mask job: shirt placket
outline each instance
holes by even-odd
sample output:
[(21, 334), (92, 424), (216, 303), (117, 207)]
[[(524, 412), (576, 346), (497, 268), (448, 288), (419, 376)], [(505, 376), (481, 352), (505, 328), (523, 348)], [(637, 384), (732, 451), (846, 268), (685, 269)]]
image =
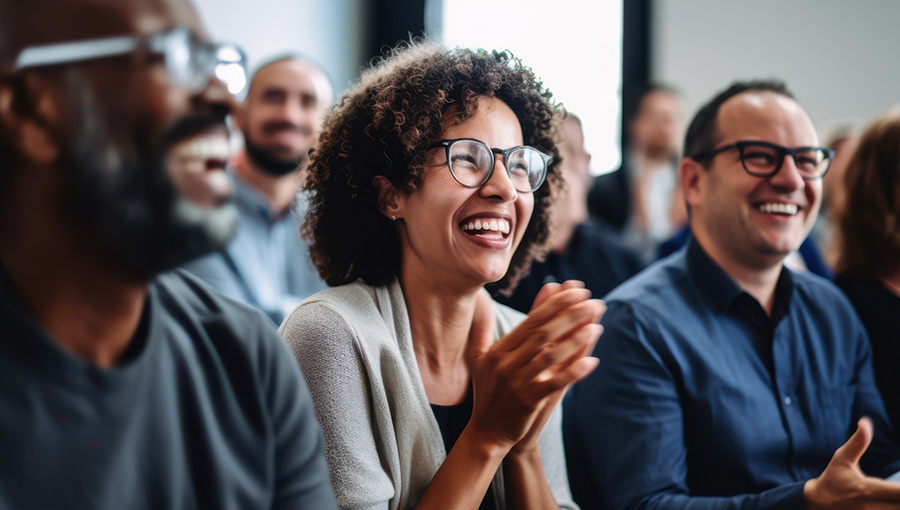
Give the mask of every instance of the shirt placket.
[(772, 349), (773, 389), (781, 414), (788, 441), (788, 447), (785, 460), (787, 470), (795, 480), (801, 480), (805, 478), (803, 473), (798, 472), (795, 456), (798, 447), (797, 443), (802, 439), (805, 426), (798, 394), (796, 393), (797, 383), (793, 368), (794, 364), (794, 351), (791, 347), (791, 339), (789, 322), (786, 318), (774, 325), (770, 325), (769, 329)]

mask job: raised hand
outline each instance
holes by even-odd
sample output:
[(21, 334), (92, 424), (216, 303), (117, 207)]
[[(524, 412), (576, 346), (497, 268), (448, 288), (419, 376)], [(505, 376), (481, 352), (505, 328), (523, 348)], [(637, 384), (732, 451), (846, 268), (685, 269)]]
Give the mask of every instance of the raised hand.
[(857, 431), (836, 451), (828, 465), (818, 478), (807, 481), (804, 487), (804, 495), (810, 510), (828, 509), (865, 509), (900, 508), (900, 484), (866, 476), (859, 466), (859, 461), (871, 442), (873, 433), (871, 421), (866, 417), (859, 419)]
[(468, 354), (474, 389), (474, 407), (470, 427), (496, 444), (511, 449), (524, 440), (531, 446), (535, 446), (540, 429), (568, 386), (588, 375), (597, 365), (597, 360), (588, 356), (601, 331), (597, 321), (605, 308), (601, 301), (589, 299), (591, 293), (575, 282), (547, 285), (539, 294), (527, 320), (494, 344), (493, 304), (486, 292), (478, 295), (475, 318), (470, 335)]

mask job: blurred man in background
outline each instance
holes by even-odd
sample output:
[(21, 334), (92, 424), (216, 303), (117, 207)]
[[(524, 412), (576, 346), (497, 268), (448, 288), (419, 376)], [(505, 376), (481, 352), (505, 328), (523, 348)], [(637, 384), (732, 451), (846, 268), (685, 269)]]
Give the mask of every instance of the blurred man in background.
[(654, 258), (656, 245), (669, 236), (687, 220), (676, 183), (679, 151), (683, 130), (684, 116), (681, 97), (672, 87), (652, 84), (642, 96), (637, 111), (628, 122), (629, 146), (623, 157), (623, 165), (618, 171), (596, 177), (589, 196), (589, 207), (593, 217), (620, 232), (627, 245), (640, 253), (646, 262)]
[[(283, 342), (257, 312), (216, 295), (182, 272), (164, 273), (191, 258), (224, 246), (233, 234), (236, 214), (228, 203), (232, 192), (224, 167), (229, 154), (226, 118), (236, 106), (229, 91), (241, 88), (246, 78), (240, 51), (232, 46), (210, 44), (192, 6), (184, 0), (32, 0), (0, 0), (0, 323), (0, 507), (98, 509), (151, 508), (334, 508), (319, 430), (306, 387)], [(217, 71), (233, 80), (223, 84)]]
[(305, 195), (299, 194), (307, 153), (315, 141), (323, 116), (333, 100), (332, 86), (325, 73), (308, 59), (292, 55), (277, 58), (261, 66), (253, 78), (238, 120), (244, 139), (244, 151), (233, 162), (236, 207), (240, 216), (238, 232), (233, 242), (226, 248), (189, 263), (185, 267), (224, 295), (254, 306), (278, 325), (289, 311), (306, 297), (326, 287), (310, 263), (307, 243), (299, 235), (301, 221), (306, 209)]
[(590, 165), (591, 155), (584, 149), (584, 138), (581, 121), (575, 114), (569, 112), (563, 124), (564, 142), (560, 146), (561, 159), (560, 166), (565, 185), (554, 199), (551, 215), (551, 224), (548, 244), (550, 251), (545, 261), (533, 263), (529, 274), (519, 282), (513, 294), (508, 297), (501, 294), (496, 296), (498, 300), (525, 313), (529, 311), (538, 292), (545, 283), (575, 279), (583, 281), (588, 289), (597, 297), (603, 296), (619, 284), (640, 271), (642, 264), (637, 254), (622, 246), (614, 232), (605, 225), (588, 222), (587, 195), (590, 184)]

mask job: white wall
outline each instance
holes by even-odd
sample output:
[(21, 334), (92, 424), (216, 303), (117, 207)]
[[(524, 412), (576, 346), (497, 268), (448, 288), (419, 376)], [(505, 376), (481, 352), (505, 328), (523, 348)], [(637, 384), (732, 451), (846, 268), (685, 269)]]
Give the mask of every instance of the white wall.
[(364, 58), (363, 51), (367, 36), (365, 5), (365, 0), (194, 0), (207, 29), (214, 39), (236, 43), (242, 46), (248, 55), (251, 71), (261, 62), (278, 53), (299, 52), (308, 55), (324, 67), (334, 82), (336, 97), (357, 77)]
[[(439, 30), (447, 46), (466, 46), (471, 48), (508, 49), (530, 67), (558, 101), (581, 118), (584, 134), (585, 149), (592, 154), (591, 173), (605, 173), (620, 167), (620, 136), (623, 2), (607, 0), (587, 3), (583, 0), (554, 0), (553, 9), (545, 9), (546, 0), (444, 0), (442, 7), (443, 26)], [(575, 60), (589, 65), (572, 65)]]
[(777, 77), (785, 80), (821, 132), (823, 128), (845, 119), (867, 120), (900, 101), (900, 0), (763, 0), (745, 1), (718, 0), (655, 0), (653, 5), (652, 52), (652, 79), (673, 84), (686, 94), (688, 118), (692, 117), (698, 106), (735, 79)]

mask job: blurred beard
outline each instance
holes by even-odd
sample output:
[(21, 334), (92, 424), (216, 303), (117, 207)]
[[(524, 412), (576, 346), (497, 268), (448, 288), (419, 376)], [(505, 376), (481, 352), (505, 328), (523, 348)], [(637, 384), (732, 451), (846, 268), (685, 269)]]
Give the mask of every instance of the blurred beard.
[(298, 170), (305, 161), (306, 156), (302, 154), (299, 158), (283, 159), (277, 158), (254, 143), (244, 134), (244, 141), (245, 153), (255, 167), (261, 170), (267, 174), (274, 177), (280, 177), (291, 173)]
[[(108, 255), (108, 263), (128, 277), (140, 281), (148, 281), (160, 273), (174, 268), (201, 255), (224, 248), (233, 237), (237, 227), (237, 211), (232, 204), (217, 208), (199, 207), (180, 195), (169, 177), (164, 163), (167, 149), (176, 141), (223, 122), (221, 118), (201, 116), (180, 118), (164, 138), (156, 143), (137, 147), (133, 141), (125, 141), (106, 125), (95, 100), (86, 86), (68, 89), (81, 97), (73, 97), (81, 110), (77, 117), (80, 123), (73, 145), (62, 157), (71, 162), (63, 198), (66, 208)], [(143, 142), (154, 139), (152, 134), (139, 132), (138, 139)]]

